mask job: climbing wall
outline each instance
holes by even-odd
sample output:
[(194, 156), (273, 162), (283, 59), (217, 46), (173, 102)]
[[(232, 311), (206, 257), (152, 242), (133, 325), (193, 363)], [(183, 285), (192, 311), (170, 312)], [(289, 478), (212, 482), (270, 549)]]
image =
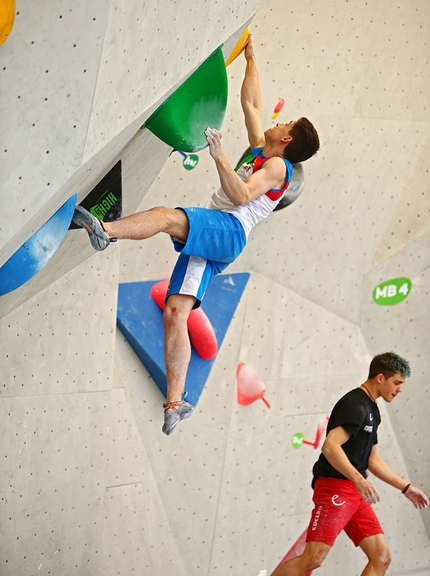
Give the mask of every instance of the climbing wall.
[[(118, 162), (122, 162), (123, 182), (127, 189), (123, 204), (124, 213), (131, 213), (141, 201), (175, 144), (161, 140), (145, 124), (215, 52), (218, 57), (218, 70), (237, 43), (258, 3), (250, 1), (229, 7), (230, 17), (225, 21), (222, 5), (207, 6), (203, 3), (187, 6), (153, 2), (130, 7), (102, 0), (99, 4), (74, 8), (66, 1), (56, 3), (54, 11), (48, 2), (23, 4), (18, 10), (13, 34), (7, 40), (3, 52), (5, 56), (2, 71), (2, 101), (4, 144), (1, 169), (6, 176), (2, 183), (9, 202), (5, 203), (0, 234), (0, 268), (76, 193), (78, 204), (82, 202)], [(2, 289), (0, 269), (0, 294), (5, 296), (0, 314), (8, 313), (80, 263), (92, 253), (81, 236), (70, 233), (55, 254), (48, 272), (44, 271), (13, 293)], [(203, 92), (210, 92), (211, 68), (201, 83)], [(224, 67), (223, 113), (226, 105), (227, 80)], [(218, 73), (214, 78), (219, 91), (221, 77)], [(182, 108), (189, 108), (189, 101), (181, 99)], [(176, 39), (173, 49), (169, 44), (173, 33)], [(223, 115), (217, 114), (219, 128)], [(23, 138), (27, 144), (24, 154), (22, 145)], [(202, 115), (189, 110), (197, 118)], [(203, 98), (199, 108), (206, 106)], [(200, 33), (206, 38), (200, 43)]]
[[(80, 201), (121, 158), (124, 213), (157, 205), (203, 205), (219, 181), (207, 149), (197, 152), (198, 162), (190, 171), (185, 157), (140, 126), (220, 44), (227, 56), (249, 24), (256, 40), (262, 88), (264, 125), (308, 115), (318, 128), (323, 146), (317, 156), (304, 164), (305, 188), (294, 204), (276, 213), (253, 231), (247, 249), (227, 272), (251, 274), (192, 417), (167, 438), (161, 431), (163, 395), (116, 325), (118, 283), (158, 281), (167, 278), (176, 259), (169, 238), (160, 236), (144, 242), (123, 241), (100, 255), (91, 251), (84, 231), (71, 231), (48, 265), (30, 283), (0, 299), (2, 457), (0, 471), (2, 490), (0, 563), (1, 576), (63, 573), (96, 576), (165, 575), (269, 575), (305, 530), (311, 510), (311, 468), (318, 455), (317, 431), (340, 395), (365, 381), (369, 360), (376, 353), (392, 349), (410, 360), (413, 374), (393, 404), (379, 403), (383, 419), (380, 432), (380, 453), (398, 473), (430, 494), (429, 455), (425, 431), (429, 400), (428, 302), (430, 249), (427, 192), (428, 187), (429, 117), (425, 86), (429, 64), (429, 7), (424, 0), (367, 3), (264, 0), (258, 2), (147, 2), (137, 5), (101, 1), (78, 7), (62, 2), (19, 2), (13, 31), (2, 47), (2, 193), (11, 195), (2, 212), (0, 236), (1, 264), (76, 191)], [(390, 573), (397, 576), (430, 575), (429, 511), (417, 512), (401, 494), (375, 480), (382, 499), (377, 508), (393, 557)], [(245, 63), (240, 56), (228, 67), (229, 99), (222, 130), (225, 151), (234, 164), (248, 146), (238, 97)], [(318, 574), (359, 574), (364, 566), (364, 557), (342, 534)], [(245, 407), (237, 402), (236, 368), (243, 361), (265, 381), (267, 406), (261, 399)], [(398, 278), (407, 278), (410, 288), (395, 301), (389, 299)], [(272, 120), (273, 109), (282, 97), (286, 102), (278, 117)]]

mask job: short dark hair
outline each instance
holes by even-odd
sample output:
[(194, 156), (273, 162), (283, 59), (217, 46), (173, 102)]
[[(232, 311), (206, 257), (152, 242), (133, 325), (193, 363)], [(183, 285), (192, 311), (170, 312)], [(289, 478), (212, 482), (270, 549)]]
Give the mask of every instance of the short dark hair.
[(370, 364), (368, 378), (371, 379), (375, 378), (379, 374), (383, 374), (385, 378), (388, 378), (395, 374), (399, 373), (402, 377), (408, 378), (411, 372), (409, 362), (393, 352), (386, 352), (378, 355), (373, 358)]
[(284, 157), (292, 163), (294, 164), (302, 162), (306, 160), (315, 154), (319, 150), (320, 144), (318, 133), (312, 123), (306, 118), (302, 116), (294, 125), (290, 132), (292, 139), (284, 149)]

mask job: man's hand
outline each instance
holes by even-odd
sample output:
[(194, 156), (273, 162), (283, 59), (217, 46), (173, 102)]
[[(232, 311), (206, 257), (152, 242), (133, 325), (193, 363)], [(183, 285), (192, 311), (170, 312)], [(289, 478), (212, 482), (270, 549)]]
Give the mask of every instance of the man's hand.
[(206, 138), (208, 142), (209, 146), (210, 155), (215, 159), (219, 157), (223, 152), (221, 143), (222, 135), (219, 131), (213, 128), (208, 127), (205, 131)]
[(423, 509), (428, 506), (429, 500), (427, 496), (419, 489), (411, 485), (407, 490), (405, 494), (406, 498), (410, 500), (417, 509)]
[(253, 39), (252, 34), (249, 34), (245, 48), (244, 53), (246, 60), (253, 59), (257, 58), (256, 57), (255, 47), (255, 43)]
[(356, 487), (358, 491), (362, 496), (364, 500), (367, 504), (374, 504), (380, 501), (380, 497), (378, 492), (371, 482), (370, 482), (363, 477), (356, 481)]

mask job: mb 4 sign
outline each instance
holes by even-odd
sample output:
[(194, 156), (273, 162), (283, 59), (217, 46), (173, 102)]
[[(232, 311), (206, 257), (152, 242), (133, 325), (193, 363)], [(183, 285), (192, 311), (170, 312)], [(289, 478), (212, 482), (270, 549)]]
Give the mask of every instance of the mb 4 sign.
[(394, 305), (400, 303), (407, 297), (411, 290), (412, 286), (412, 282), (406, 278), (397, 278), (379, 284), (373, 291), (372, 295), (375, 302), (380, 305)]

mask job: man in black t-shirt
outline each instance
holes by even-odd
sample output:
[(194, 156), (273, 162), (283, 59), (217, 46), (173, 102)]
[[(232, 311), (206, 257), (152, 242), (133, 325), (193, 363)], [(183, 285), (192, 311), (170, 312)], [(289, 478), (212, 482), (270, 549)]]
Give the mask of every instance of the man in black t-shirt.
[[(354, 389), (341, 398), (333, 408), (327, 427), (327, 433), (339, 426), (345, 429), (350, 435), (349, 439), (343, 444), (342, 448), (352, 465), (366, 478), (367, 474), (369, 456), (374, 445), (378, 443), (377, 436), (377, 430), (381, 420), (380, 413), (377, 405), (364, 390), (363, 385), (359, 388)], [(316, 480), (319, 476), (346, 479), (345, 475), (338, 471), (327, 459), (323, 451), (314, 466), (312, 485), (314, 489)]]
[(392, 471), (377, 453), (377, 430), (381, 420), (376, 400), (381, 397), (387, 402), (391, 402), (402, 390), (403, 383), (410, 374), (409, 362), (390, 351), (374, 357), (370, 365), (368, 379), (360, 387), (349, 392), (340, 399), (333, 408), (327, 427), (327, 434), (320, 457), (313, 467), (314, 508), (307, 533), (306, 548), (302, 554), (278, 566), (271, 576), (302, 576), (321, 566), (339, 533), (344, 530), (356, 546), (360, 546), (369, 560), (361, 576), (384, 576), (392, 558), (381, 527), (372, 506), (381, 499), (376, 489), (367, 479), (368, 470), (378, 478), (398, 489), (419, 509), (425, 508), (429, 503), (427, 496), (419, 489), (408, 483)]

